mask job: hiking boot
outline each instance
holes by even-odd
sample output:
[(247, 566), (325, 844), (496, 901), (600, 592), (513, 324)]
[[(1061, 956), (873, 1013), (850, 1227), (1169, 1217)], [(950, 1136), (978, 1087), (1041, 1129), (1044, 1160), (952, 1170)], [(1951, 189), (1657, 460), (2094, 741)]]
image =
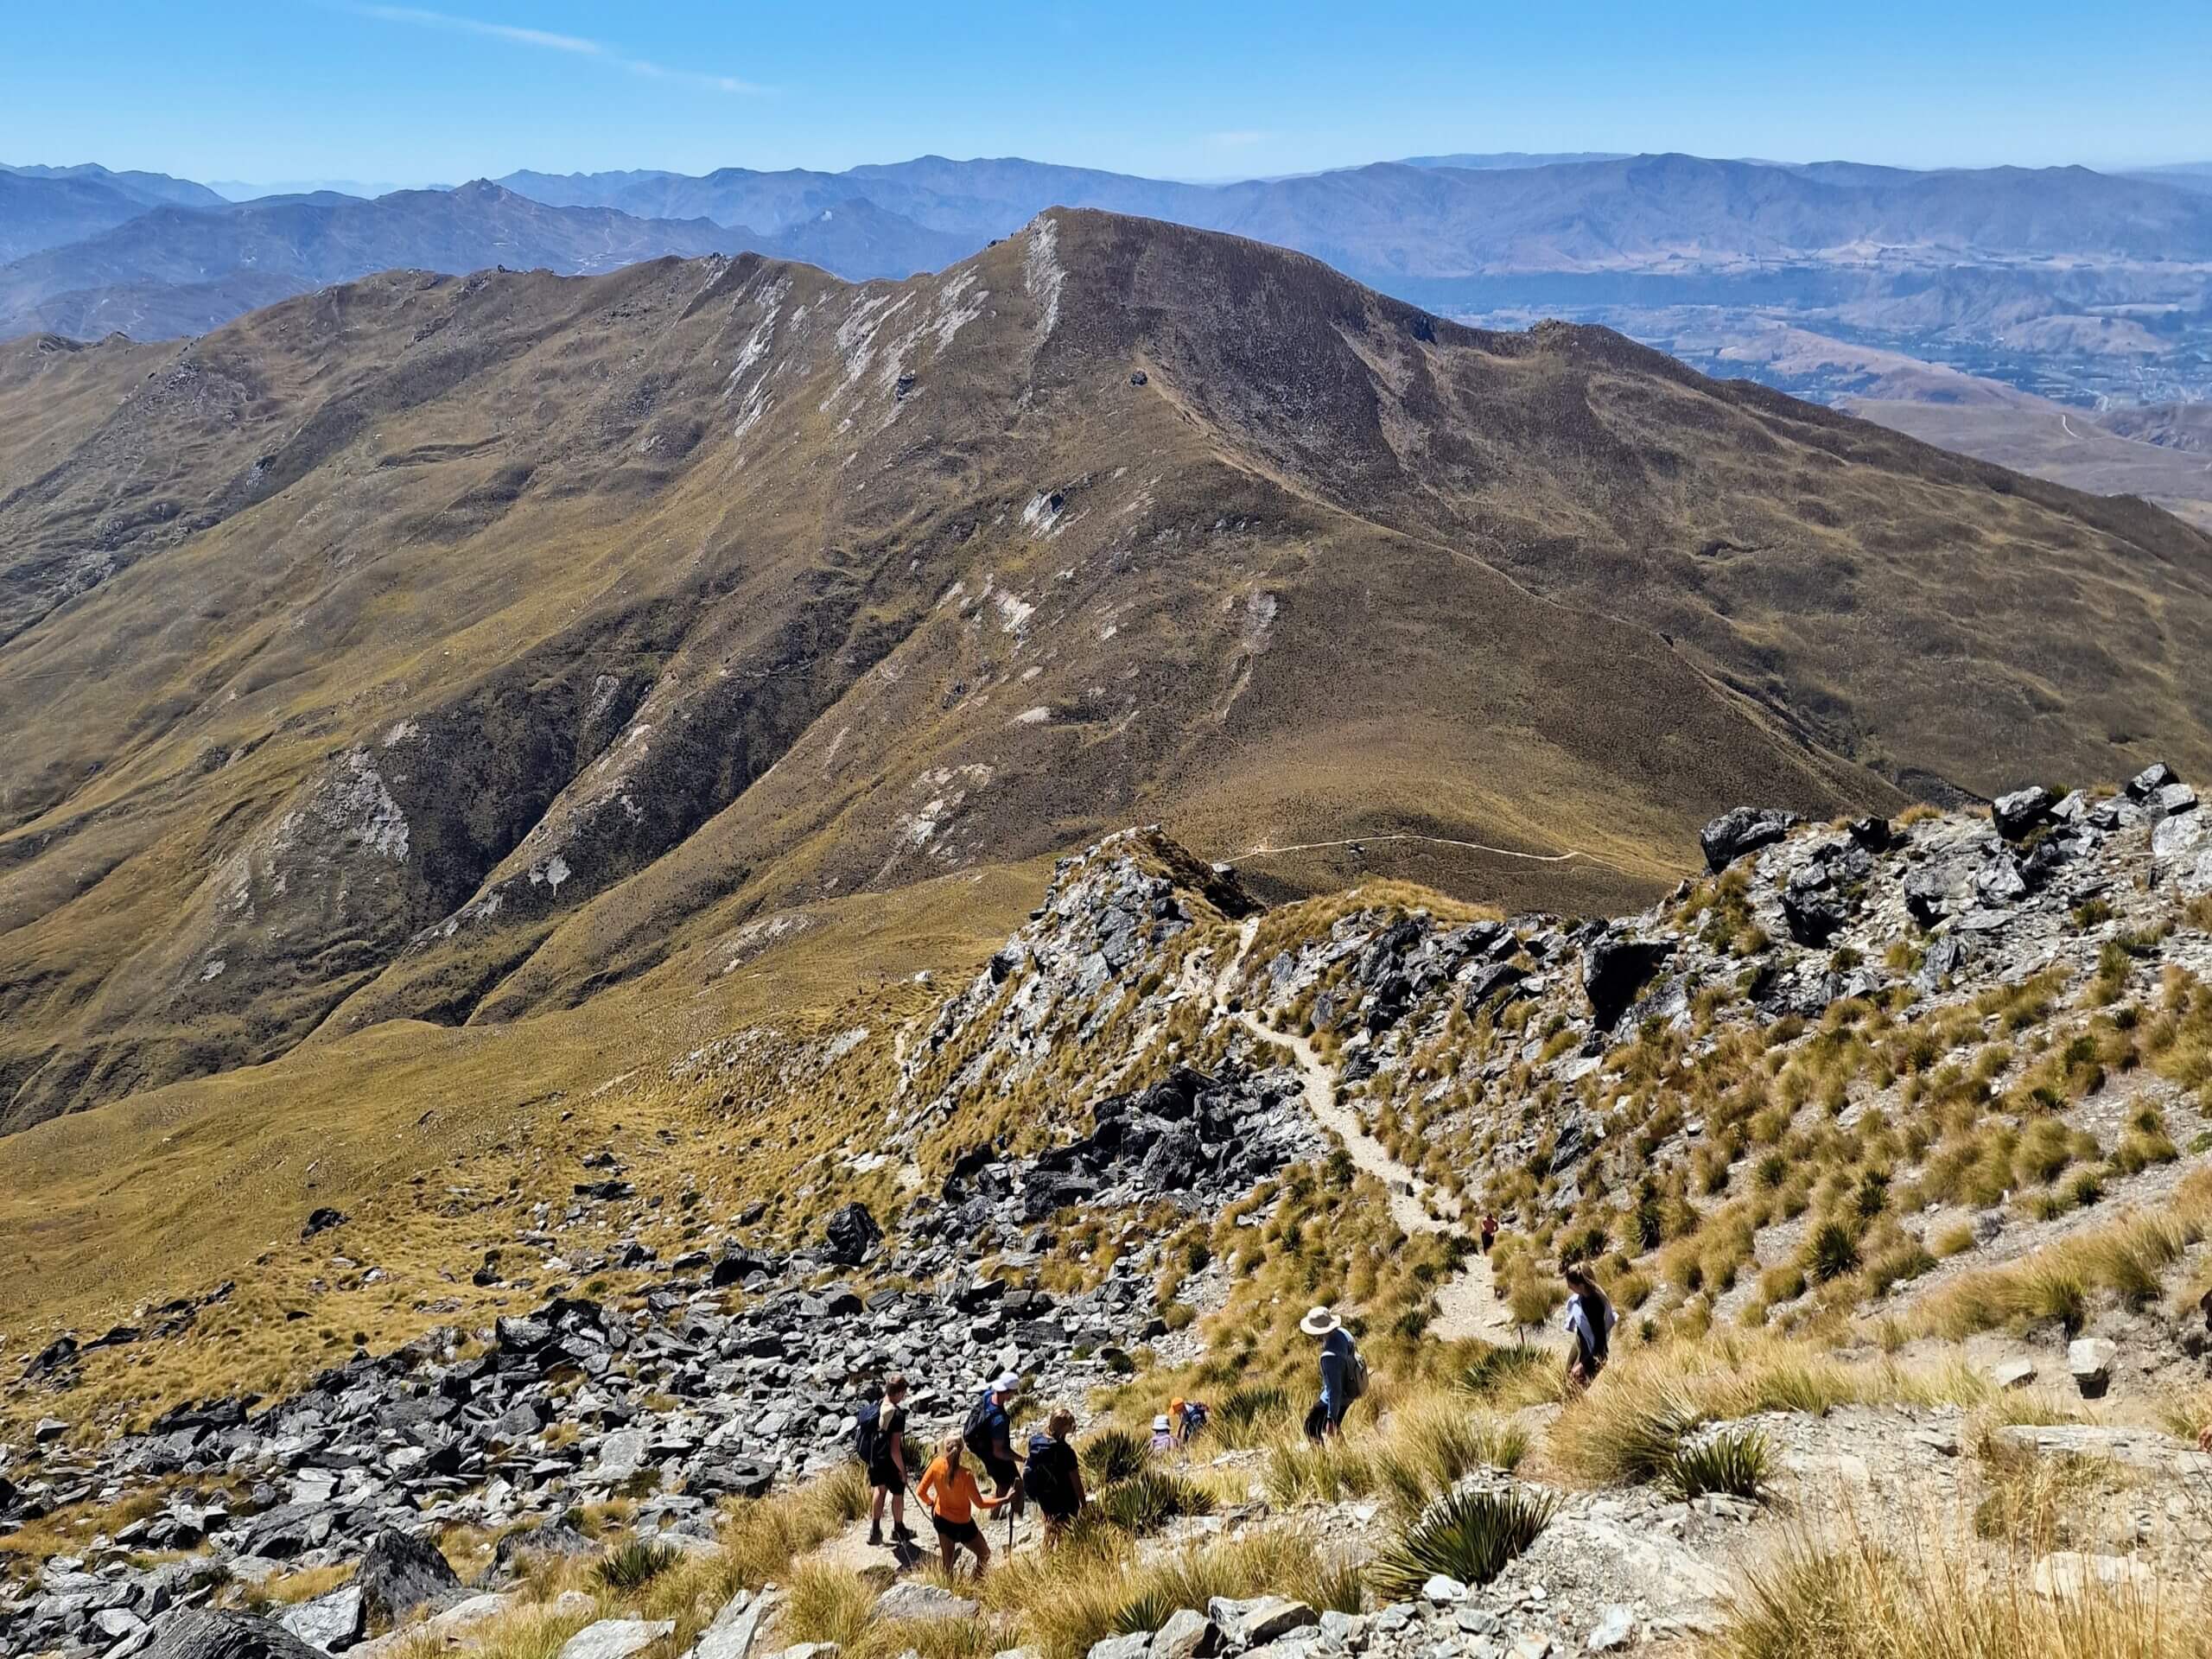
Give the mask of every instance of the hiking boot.
[(880, 1547), (884, 1542), (880, 1522), (872, 1524), (867, 1541), (868, 1547)]
[(918, 1536), (915, 1531), (903, 1523), (895, 1524), (891, 1535), (894, 1542), (904, 1543), (915, 1541)]

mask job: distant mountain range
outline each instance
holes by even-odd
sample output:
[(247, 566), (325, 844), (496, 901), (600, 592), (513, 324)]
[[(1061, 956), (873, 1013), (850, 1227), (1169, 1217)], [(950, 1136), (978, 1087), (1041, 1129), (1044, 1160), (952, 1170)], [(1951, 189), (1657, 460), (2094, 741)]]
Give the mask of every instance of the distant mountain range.
[(43, 329), (70, 335), (197, 333), (272, 298), (393, 267), (462, 271), (505, 263), (577, 274), (658, 255), (747, 250), (817, 263), (851, 280), (941, 269), (1056, 205), (1087, 207), (1234, 232), (1313, 254), (1359, 278), (1431, 304), (1491, 303), (1533, 276), (1573, 279), (1593, 293), (1609, 283), (1772, 281), (1777, 269), (1821, 270), (1856, 282), (1957, 267), (2212, 262), (2212, 197), (2194, 173), (2118, 177), (2079, 168), (1917, 172), (1843, 162), (1790, 165), (1686, 156), (1462, 155), (1421, 157), (1322, 174), (1215, 185), (1176, 182), (1012, 159), (957, 162), (932, 156), (839, 171), (724, 169), (697, 176), (652, 170), (559, 175), (524, 171), (447, 191), (409, 190), (366, 200), (327, 190), (236, 202), (191, 181), (88, 167), (0, 168), (0, 334)]
[(1602, 323), (1722, 372), (1747, 372), (1807, 396), (1869, 395), (1829, 371), (1793, 380), (1746, 335), (1780, 323), (1828, 339), (1838, 351), (1897, 354), (2081, 408), (2212, 398), (2212, 166), (2107, 175), (2080, 168), (1915, 171), (1847, 162), (1795, 163), (1663, 155), (1432, 155), (1314, 175), (1208, 184), (1160, 180), (1011, 158), (955, 161), (936, 156), (842, 170), (721, 168), (699, 176), (651, 169), (561, 175), (526, 170), (457, 187), (361, 195), (321, 188), (237, 201), (193, 181), (88, 166), (0, 168), (0, 338), (41, 332), (86, 340), (120, 331), (140, 340), (198, 334), (271, 301), (394, 268), (462, 273), (500, 266), (583, 275), (661, 256), (754, 251), (863, 281), (945, 269), (1061, 204), (1219, 230), (1308, 253), (1390, 295), (1464, 320), (1516, 327), (1548, 315)]

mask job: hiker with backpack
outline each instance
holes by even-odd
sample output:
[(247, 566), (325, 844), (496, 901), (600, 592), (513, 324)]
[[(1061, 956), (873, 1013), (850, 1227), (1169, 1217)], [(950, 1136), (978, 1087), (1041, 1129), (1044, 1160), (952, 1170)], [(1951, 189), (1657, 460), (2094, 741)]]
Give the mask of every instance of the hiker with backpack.
[(1304, 1333), (1321, 1339), (1319, 1363), (1321, 1385), (1320, 1398), (1306, 1419), (1306, 1428), (1308, 1437), (1316, 1440), (1338, 1434), (1348, 1408), (1366, 1391), (1368, 1376), (1365, 1363), (1342, 1319), (1326, 1306), (1315, 1306), (1300, 1322), (1300, 1328)]
[(974, 1575), (980, 1580), (988, 1566), (991, 1550), (976, 1518), (976, 1510), (993, 1511), (1017, 1501), (1020, 1492), (988, 1497), (982, 1495), (974, 1474), (963, 1464), (963, 1438), (959, 1433), (946, 1436), (916, 1488), (916, 1495), (931, 1514), (938, 1541), (943, 1567), (949, 1579), (955, 1573), (958, 1549), (965, 1548), (975, 1556)]
[(867, 1471), (872, 1492), (869, 1546), (883, 1544), (881, 1524), (887, 1497), (893, 1522), (891, 1537), (894, 1544), (912, 1542), (917, 1535), (905, 1524), (905, 1502), (909, 1478), (903, 1437), (907, 1418), (903, 1404), (908, 1390), (904, 1374), (893, 1373), (886, 1381), (880, 1398), (861, 1407), (855, 1428), (855, 1451)]
[(1008, 1371), (995, 1380), (972, 1408), (961, 1439), (994, 1482), (995, 1496), (1002, 1500), (1011, 1497), (1014, 1516), (1019, 1516), (1024, 1508), (1018, 1466), (1012, 1446), (1011, 1403), (1020, 1385), (1020, 1376)]
[(1205, 1402), (1193, 1399), (1175, 1398), (1171, 1400), (1169, 1412), (1173, 1438), (1178, 1447), (1187, 1448), (1193, 1439), (1203, 1431), (1210, 1420), (1211, 1408)]
[(1618, 1321), (1618, 1314), (1606, 1295), (1580, 1264), (1567, 1266), (1562, 1274), (1570, 1294), (1567, 1303), (1566, 1326), (1573, 1344), (1567, 1373), (1572, 1382), (1585, 1387), (1594, 1381), (1607, 1362), (1611, 1332)]
[(1073, 1525), (1088, 1499), (1078, 1458), (1068, 1439), (1076, 1426), (1073, 1411), (1061, 1406), (1051, 1412), (1045, 1431), (1030, 1437), (1022, 1487), (1027, 1497), (1034, 1500), (1043, 1518), (1042, 1548), (1054, 1549)]

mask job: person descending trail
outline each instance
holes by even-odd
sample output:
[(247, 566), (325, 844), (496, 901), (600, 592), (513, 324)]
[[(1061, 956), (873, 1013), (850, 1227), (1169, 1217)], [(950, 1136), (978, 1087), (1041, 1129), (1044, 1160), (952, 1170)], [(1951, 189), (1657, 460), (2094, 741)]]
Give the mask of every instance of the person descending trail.
[(988, 1567), (991, 1548), (975, 1517), (976, 1510), (995, 1511), (1018, 1500), (1020, 1491), (990, 1497), (983, 1497), (972, 1472), (963, 1465), (963, 1437), (954, 1434), (946, 1436), (915, 1490), (918, 1497), (930, 1511), (938, 1541), (942, 1566), (949, 1578), (957, 1572), (957, 1551), (963, 1547), (975, 1556), (974, 1575), (979, 1580)]
[(1562, 1273), (1570, 1294), (1567, 1305), (1565, 1325), (1573, 1346), (1567, 1373), (1572, 1382), (1586, 1387), (1594, 1381), (1607, 1362), (1611, 1332), (1618, 1321), (1618, 1314), (1604, 1292), (1581, 1267), (1571, 1264)]
[(1069, 1440), (1077, 1422), (1072, 1411), (1061, 1406), (1050, 1414), (1046, 1430), (1030, 1437), (1022, 1489), (1037, 1504), (1043, 1519), (1042, 1548), (1048, 1551), (1055, 1549), (1073, 1525), (1088, 1500), (1078, 1458)]
[(906, 1497), (911, 1477), (906, 1465), (905, 1445), (906, 1381), (902, 1374), (894, 1373), (886, 1380), (881, 1398), (861, 1411), (856, 1429), (856, 1450), (867, 1471), (872, 1492), (868, 1545), (880, 1546), (884, 1542), (881, 1524), (887, 1498), (893, 1522), (891, 1536), (894, 1543), (912, 1542), (917, 1535), (905, 1524)]
[(1300, 1331), (1322, 1340), (1319, 1355), (1320, 1396), (1305, 1423), (1308, 1436), (1317, 1440), (1339, 1433), (1344, 1415), (1352, 1402), (1366, 1391), (1367, 1368), (1342, 1319), (1326, 1306), (1315, 1306), (1300, 1323)]
[(1020, 1376), (1009, 1371), (997, 1377), (978, 1399), (963, 1432), (963, 1443), (994, 1483), (995, 1495), (1004, 1499), (1011, 1494), (1017, 1516), (1023, 1509), (1019, 1469), (1012, 1446), (1011, 1402), (1021, 1386)]

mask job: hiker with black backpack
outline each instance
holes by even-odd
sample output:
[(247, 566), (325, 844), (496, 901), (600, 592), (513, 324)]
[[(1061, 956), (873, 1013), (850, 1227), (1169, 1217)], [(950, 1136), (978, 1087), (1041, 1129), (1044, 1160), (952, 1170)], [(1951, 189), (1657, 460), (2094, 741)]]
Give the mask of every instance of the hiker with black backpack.
[(996, 1377), (971, 1410), (961, 1439), (994, 1482), (995, 1497), (1003, 1501), (1010, 1496), (1014, 1504), (1008, 1518), (1010, 1539), (1013, 1522), (1024, 1508), (1019, 1470), (1012, 1446), (1011, 1403), (1020, 1386), (1020, 1377), (1011, 1371)]
[(1076, 1426), (1073, 1411), (1061, 1406), (1051, 1412), (1045, 1431), (1030, 1437), (1022, 1485), (1027, 1497), (1035, 1501), (1043, 1518), (1042, 1548), (1048, 1551), (1056, 1548), (1073, 1525), (1088, 1499), (1077, 1456), (1068, 1439)]
[(1321, 1339), (1319, 1363), (1321, 1389), (1319, 1399), (1305, 1423), (1307, 1435), (1317, 1441), (1338, 1433), (1349, 1407), (1366, 1391), (1368, 1377), (1366, 1365), (1342, 1319), (1326, 1306), (1316, 1306), (1300, 1321), (1300, 1331)]
[(886, 1380), (880, 1398), (864, 1405), (858, 1414), (855, 1448), (868, 1474), (872, 1494), (869, 1546), (883, 1544), (881, 1524), (887, 1497), (893, 1521), (891, 1536), (894, 1545), (913, 1541), (916, 1535), (905, 1523), (906, 1495), (909, 1481), (904, 1440), (906, 1416), (903, 1403), (908, 1391), (904, 1374), (893, 1373)]
[(1569, 1265), (1562, 1271), (1569, 1294), (1566, 1313), (1566, 1327), (1573, 1344), (1568, 1367), (1569, 1381), (1584, 1388), (1594, 1381), (1607, 1362), (1611, 1332), (1618, 1321), (1618, 1314), (1604, 1293), (1580, 1265)]

